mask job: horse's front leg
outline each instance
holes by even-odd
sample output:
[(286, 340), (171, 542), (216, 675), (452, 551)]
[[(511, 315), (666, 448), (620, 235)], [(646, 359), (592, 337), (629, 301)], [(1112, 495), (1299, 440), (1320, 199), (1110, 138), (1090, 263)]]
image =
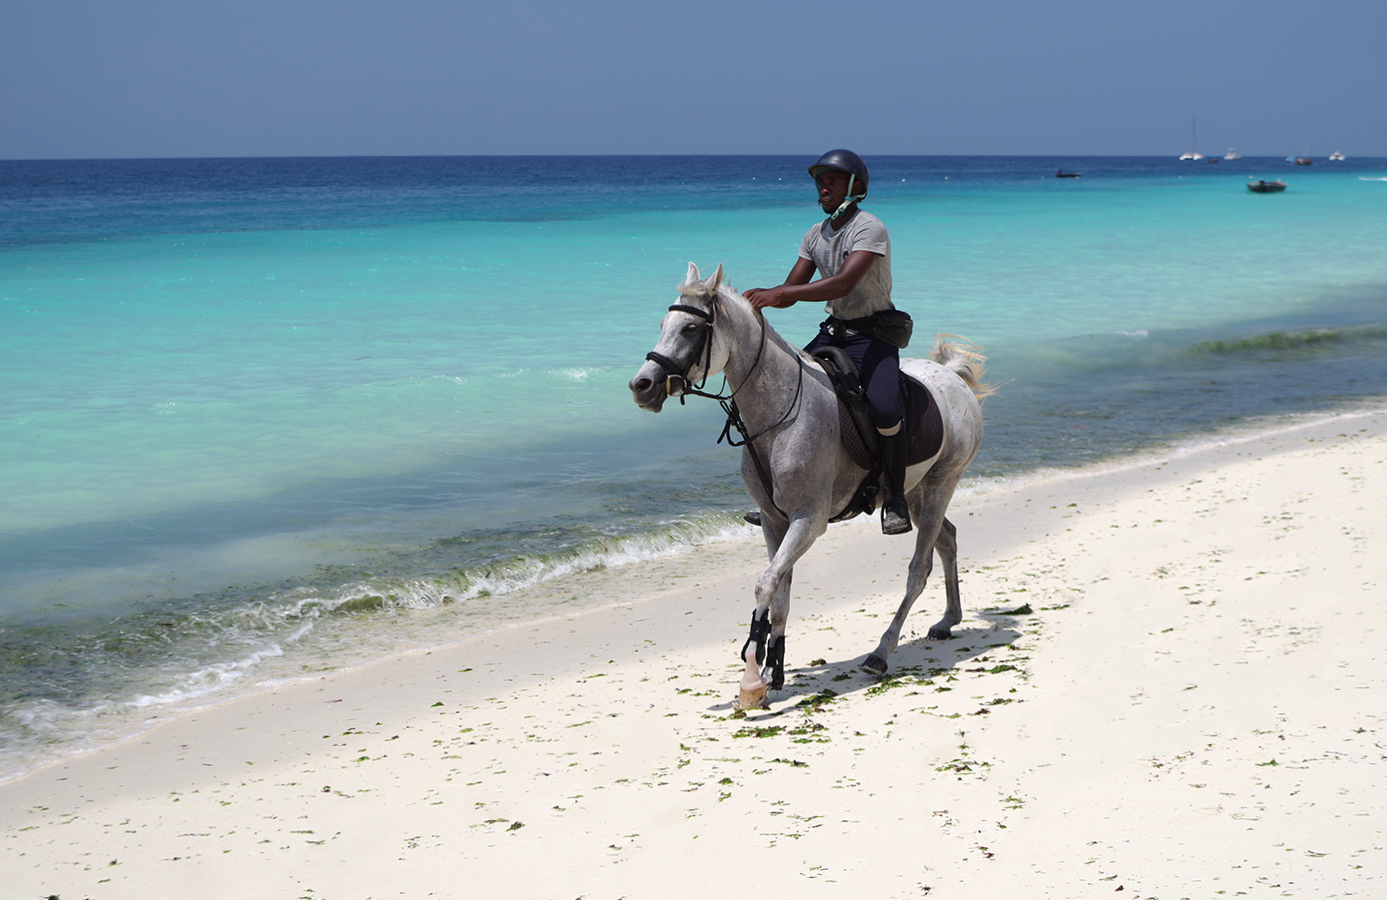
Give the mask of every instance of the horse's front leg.
[[(790, 600), (793, 570), (784, 572), (766, 609), (766, 620), (768, 627), (768, 644), (765, 655), (762, 675), (771, 690), (783, 689), (784, 676), (785, 636)], [(761, 607), (758, 597), (758, 612)]]
[(758, 580), (755, 589), (757, 604), (753, 615), (749, 637), (743, 646), (741, 656), (747, 667), (740, 686), (738, 704), (741, 709), (768, 708), (766, 690), (781, 690), (784, 685), (784, 664), (787, 624), (794, 564), (826, 528), (826, 522), (802, 516), (791, 521), (782, 539), (778, 539), (774, 521), (768, 521), (764, 526), (772, 560)]
[(739, 689), (737, 708), (745, 710), (754, 708), (769, 709), (767, 690), (780, 690), (784, 684), (785, 627), (788, 617), (789, 598), (792, 570), (781, 579), (779, 590), (783, 598), (773, 598), (764, 608), (759, 602), (753, 613), (749, 635), (742, 648), (741, 655), (746, 667)]

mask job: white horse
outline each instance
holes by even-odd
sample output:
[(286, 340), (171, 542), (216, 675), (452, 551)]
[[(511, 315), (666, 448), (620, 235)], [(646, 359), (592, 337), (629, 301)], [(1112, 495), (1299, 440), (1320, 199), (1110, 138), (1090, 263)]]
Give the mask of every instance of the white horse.
[[(841, 439), (839, 405), (828, 376), (817, 363), (777, 335), (747, 300), (724, 284), (721, 265), (706, 281), (691, 262), (677, 302), (662, 320), (660, 341), (628, 385), (638, 406), (659, 413), (666, 398), (692, 392), (710, 376), (723, 373), (746, 432), (741, 467), (745, 488), (759, 507), (770, 563), (756, 583), (751, 634), (742, 652), (748, 672), (739, 701), (742, 708), (767, 707), (766, 688), (782, 689), (785, 636), (793, 566), (826, 530), (828, 521), (852, 502), (869, 471), (855, 462)], [(865, 672), (883, 676), (909, 611), (927, 582), (936, 549), (944, 566), (947, 601), (945, 615), (929, 631), (930, 639), (946, 639), (962, 618), (956, 559), (956, 532), (944, 515), (960, 477), (980, 449), (983, 427), (979, 399), (992, 392), (982, 381), (983, 356), (937, 337), (931, 360), (901, 359), (901, 371), (926, 386), (942, 416), (943, 436), (936, 454), (907, 468), (905, 482), (908, 504), (917, 535), (903, 602), (875, 650), (858, 667)]]

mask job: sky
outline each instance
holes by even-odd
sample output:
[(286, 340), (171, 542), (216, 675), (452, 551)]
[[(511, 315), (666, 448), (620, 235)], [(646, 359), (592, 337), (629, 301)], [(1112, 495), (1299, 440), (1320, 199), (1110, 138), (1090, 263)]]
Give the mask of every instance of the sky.
[(803, 154), (846, 145), (865, 155), (1177, 155), (1191, 148), (1218, 155), (1233, 146), (1246, 155), (1387, 156), (1387, 0), (1167, 2), (1148, 0), (794, 0), (588, 0), (233, 0), (5, 0), (0, 6), (0, 159), (279, 156), (533, 154)]

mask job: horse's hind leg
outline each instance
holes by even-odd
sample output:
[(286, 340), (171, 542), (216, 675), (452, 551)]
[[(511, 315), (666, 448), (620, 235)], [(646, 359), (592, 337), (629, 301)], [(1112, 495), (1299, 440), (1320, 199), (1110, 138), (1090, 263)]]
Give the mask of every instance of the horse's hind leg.
[(944, 640), (952, 637), (951, 628), (962, 621), (961, 597), (958, 578), (956, 529), (952, 522), (945, 517), (935, 545), (935, 549), (944, 567), (946, 594), (946, 609), (944, 617), (929, 629), (928, 636), (930, 640)]
[(944, 618), (929, 630), (930, 639), (943, 639), (951, 636), (951, 627), (961, 621), (961, 602), (958, 587), (956, 559), (956, 529), (944, 516), (953, 490), (953, 484), (929, 484), (926, 478), (927, 486), (918, 497), (919, 506), (912, 510), (918, 526), (916, 548), (909, 567), (905, 596), (889, 627), (883, 635), (876, 650), (858, 666), (862, 671), (876, 675), (884, 675), (888, 668), (887, 659), (897, 646), (904, 623), (915, 601), (923, 590), (931, 573), (936, 548), (945, 567), (946, 589), (948, 604)]

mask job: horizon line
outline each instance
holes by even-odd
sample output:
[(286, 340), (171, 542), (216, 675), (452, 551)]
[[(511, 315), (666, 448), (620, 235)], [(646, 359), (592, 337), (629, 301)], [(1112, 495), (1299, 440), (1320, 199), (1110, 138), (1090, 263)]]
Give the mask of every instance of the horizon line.
[[(36, 157), (0, 157), (0, 163), (92, 162), (132, 162), (254, 160), (483, 159), (551, 159), (573, 158), (592, 159), (615, 158), (759, 158), (816, 157), (816, 153), (781, 152), (777, 153), (484, 153), (364, 154), (216, 155), (176, 156), (124, 156), (102, 157), (68, 156)], [(1178, 154), (1156, 153), (1130, 154), (1102, 153), (1081, 154), (969, 153), (869, 153), (864, 156), (879, 158), (912, 158), (965, 159), (980, 158), (1065, 159), (1166, 159), (1190, 162), (1223, 159), (1221, 155), (1210, 155), (1201, 160), (1182, 160)], [(1313, 154), (1293, 154), (1284, 155), (1278, 154), (1242, 154), (1237, 159), (1273, 159), (1316, 158)], [(1360, 160), (1387, 159), (1387, 156), (1360, 155), (1352, 158)], [(1329, 159), (1327, 153), (1320, 158)]]

